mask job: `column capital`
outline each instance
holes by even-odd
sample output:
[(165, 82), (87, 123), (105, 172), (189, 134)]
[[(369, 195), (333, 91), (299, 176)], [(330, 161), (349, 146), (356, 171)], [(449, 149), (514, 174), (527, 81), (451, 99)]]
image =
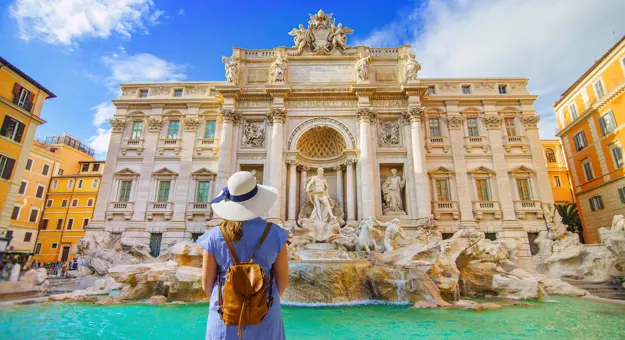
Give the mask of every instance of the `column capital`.
[(287, 165), (292, 166), (298, 166), (298, 165), (296, 161), (297, 160), (291, 159), (286, 159), (285, 162)]
[(306, 172), (310, 170), (310, 167), (306, 165), (299, 164), (298, 166), (298, 170), (301, 172), (304, 171)]
[(357, 159), (347, 159), (345, 163), (345, 166), (349, 166), (356, 165), (358, 161)]
[(500, 116), (496, 115), (486, 115), (484, 119), (484, 122), (489, 130), (498, 129), (500, 129), (501, 125), (502, 119)]
[(221, 109), (219, 115), (223, 122), (236, 123), (240, 121), (240, 113), (237, 112), (233, 109)]
[(464, 121), (464, 118), (460, 115), (448, 115), (447, 118), (447, 122), (449, 129), (461, 129), (463, 125)]
[(338, 171), (342, 171), (344, 167), (344, 165), (342, 164), (338, 165), (337, 165), (333, 167), (333, 170)]
[(147, 121), (148, 128), (148, 132), (155, 133), (156, 133), (160, 132), (163, 122), (161, 119), (153, 118), (149, 117)]
[(123, 133), (124, 130), (126, 125), (126, 121), (122, 119), (110, 119), (109, 122), (112, 128), (112, 133)]
[(274, 122), (284, 123), (286, 119), (286, 112), (287, 112), (285, 108), (277, 107), (273, 107), (272, 109), (271, 107), (266, 116), (269, 123), (276, 123)]
[(370, 122), (374, 120), (376, 116), (376, 114), (372, 107), (360, 107), (357, 112), (357, 116), (360, 121), (366, 121)]
[(191, 117), (187, 117), (183, 119), (184, 131), (191, 132), (196, 132), (198, 129), (199, 125), (199, 121), (197, 118)]
[(402, 114), (402, 118), (407, 121), (411, 122), (422, 122), (424, 118), (424, 108), (421, 106), (412, 106), (408, 108), (408, 110), (403, 112)]
[(527, 116), (523, 117), (523, 121), (527, 129), (536, 129), (539, 127), (537, 126), (540, 119), (540, 117), (535, 115), (530, 115), (532, 116)]

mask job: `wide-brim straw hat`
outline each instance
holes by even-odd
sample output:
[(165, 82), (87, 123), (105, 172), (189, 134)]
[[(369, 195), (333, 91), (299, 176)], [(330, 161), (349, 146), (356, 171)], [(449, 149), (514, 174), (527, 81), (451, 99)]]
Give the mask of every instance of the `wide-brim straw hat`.
[(268, 186), (257, 184), (257, 180), (252, 173), (245, 171), (241, 171), (233, 174), (227, 181), (227, 185), (216, 198), (212, 200), (212, 209), (215, 214), (224, 219), (232, 221), (244, 221), (256, 218), (262, 215), (270, 209), (276, 201), (278, 196), (276, 188)]

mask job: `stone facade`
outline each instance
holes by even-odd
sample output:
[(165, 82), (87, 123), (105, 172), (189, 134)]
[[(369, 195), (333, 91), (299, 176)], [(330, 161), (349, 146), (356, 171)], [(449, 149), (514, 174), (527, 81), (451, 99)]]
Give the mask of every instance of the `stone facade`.
[[(342, 38), (325, 42), (301, 36), (302, 32), (294, 28), (296, 47), (267, 50), (248, 50), (234, 47), (232, 57), (224, 58), (227, 82), (123, 84), (121, 97), (113, 101), (117, 110), (112, 122), (113, 130), (100, 192), (93, 221), (88, 228), (89, 232), (113, 232), (145, 242), (168, 244), (173, 240), (194, 237), (217, 223), (204, 197), (215, 197), (233, 171), (255, 169), (260, 182), (279, 188), (280, 199), (265, 217), (287, 226), (295, 224), (301, 206), (306, 203), (305, 182), (320, 168), (324, 168), (330, 196), (343, 208), (347, 225), (355, 225), (363, 218), (373, 216), (380, 220), (400, 219), (403, 228), (410, 232), (421, 222), (433, 215), (444, 233), (452, 233), (462, 228), (473, 227), (505, 239), (513, 239), (519, 246), (521, 260), (529, 257), (528, 233), (545, 230), (544, 210), (553, 203), (533, 105), (536, 96), (526, 92), (527, 79), (427, 79), (416, 76), (421, 65), (416, 62), (409, 45), (392, 48), (349, 47)], [(329, 37), (340, 35), (334, 26), (327, 26)], [(393, 198), (393, 209), (384, 209), (389, 198)]]

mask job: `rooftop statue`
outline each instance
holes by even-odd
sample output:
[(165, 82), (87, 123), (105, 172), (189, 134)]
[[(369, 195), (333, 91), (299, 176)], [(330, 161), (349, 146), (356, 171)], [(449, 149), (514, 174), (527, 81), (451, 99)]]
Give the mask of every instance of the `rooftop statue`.
[(294, 47), (297, 48), (297, 55), (302, 54), (304, 50), (316, 54), (328, 54), (337, 51), (341, 52), (349, 47), (347, 44), (347, 34), (351, 34), (355, 31), (341, 24), (335, 25), (335, 20), (332, 13), (327, 14), (320, 10), (315, 14), (309, 14), (310, 18), (307, 29), (301, 24), (296, 28), (292, 29), (288, 34), (294, 37)]

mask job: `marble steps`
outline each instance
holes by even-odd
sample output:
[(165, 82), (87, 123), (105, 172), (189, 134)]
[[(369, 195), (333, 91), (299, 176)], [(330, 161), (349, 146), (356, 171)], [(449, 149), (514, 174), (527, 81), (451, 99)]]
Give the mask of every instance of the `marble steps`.
[(606, 281), (604, 282), (588, 282), (579, 280), (567, 279), (562, 279), (572, 285), (578, 288), (583, 289), (587, 291), (593, 295), (603, 298), (619, 300), (625, 300), (625, 290), (622, 286), (615, 282)]

